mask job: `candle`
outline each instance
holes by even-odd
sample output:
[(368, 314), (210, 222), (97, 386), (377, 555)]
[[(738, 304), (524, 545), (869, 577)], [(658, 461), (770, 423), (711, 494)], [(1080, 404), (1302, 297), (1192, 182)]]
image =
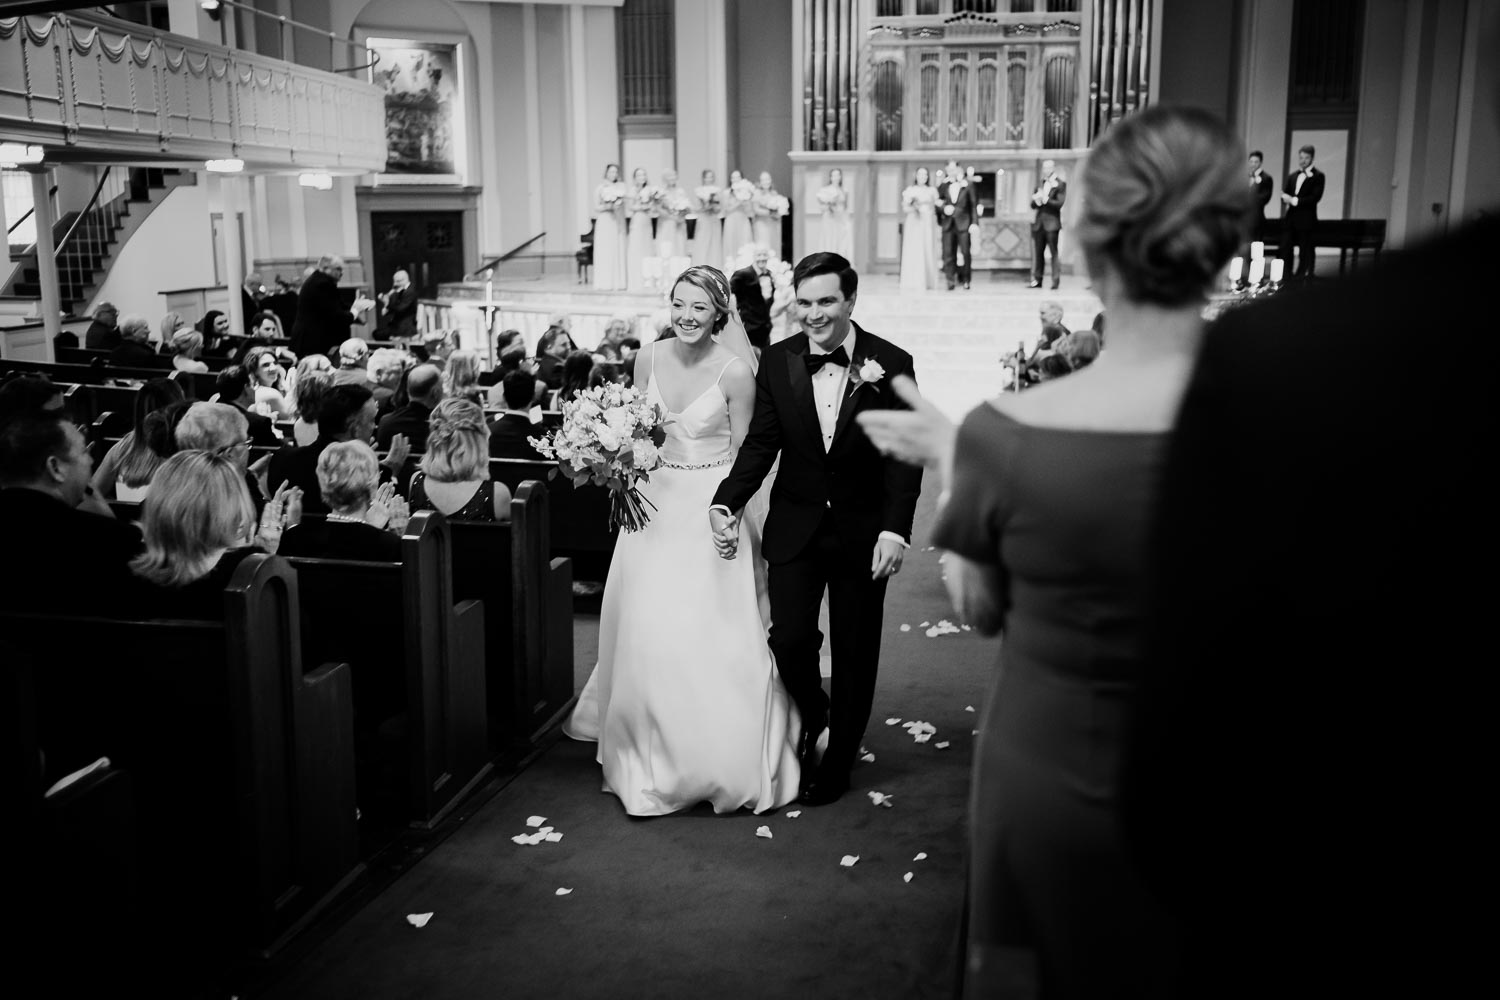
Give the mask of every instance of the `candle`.
[(1283, 278), (1285, 261), (1281, 257), (1271, 261), (1271, 272), (1270, 281), (1274, 284), (1280, 284)]
[(1243, 274), (1244, 260), (1242, 256), (1236, 256), (1230, 261), (1229, 268), (1228, 277), (1231, 284), (1237, 284)]
[(1257, 241), (1251, 243), (1251, 257), (1253, 261), (1260, 260), (1264, 257), (1264, 242)]
[(1265, 262), (1264, 258), (1256, 258), (1251, 261), (1248, 281), (1251, 286), (1257, 286), (1262, 282), (1265, 271)]

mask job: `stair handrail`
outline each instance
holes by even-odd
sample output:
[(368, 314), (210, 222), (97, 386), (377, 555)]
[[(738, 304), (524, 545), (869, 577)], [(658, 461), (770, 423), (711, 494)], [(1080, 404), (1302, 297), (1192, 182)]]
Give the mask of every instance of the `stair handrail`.
[[(7, 228), (7, 238), (12, 233), (33, 214), (36, 212), (34, 203), (26, 212)], [(49, 198), (55, 196), (58, 190), (58, 186), (54, 184), (48, 193)], [(23, 255), (35, 252), (36, 245), (35, 241), (24, 253)]]
[[(75, 253), (66, 265), (66, 277), (69, 284), (81, 288), (91, 281), (94, 269), (92, 261), (95, 256), (102, 256), (102, 250), (118, 225), (119, 210), (113, 198), (103, 206), (100, 218), (86, 236), (86, 244), (82, 255)], [(62, 261), (63, 252), (70, 247), (80, 226), (91, 217), (99, 206), (101, 195), (113, 172), (112, 166), (106, 166), (101, 174), (89, 201), (84, 209), (78, 213), (62, 239), (58, 241), (54, 251), (54, 261)], [(105, 236), (99, 235), (103, 230), (109, 230)]]
[(282, 54), (280, 58), (293, 62), (288, 56), (290, 48), (287, 44), (286, 29), (290, 27), (326, 37), (330, 42), (330, 63), (333, 62), (334, 44), (342, 44), (351, 52), (358, 51), (369, 56), (369, 62), (328, 70), (334, 73), (348, 73), (369, 69), (380, 63), (379, 53), (369, 49), (363, 43), (343, 38), (323, 28), (285, 16), (273, 14), (234, 0), (218, 0), (219, 6), (230, 7), (254, 16), (278, 22)]
[(479, 268), (465, 276), (465, 281), (483, 276), (486, 271), (492, 270), (495, 266), (508, 260), (524, 249), (547, 235), (546, 231), (543, 231), (517, 245), (511, 249), (481, 264)]

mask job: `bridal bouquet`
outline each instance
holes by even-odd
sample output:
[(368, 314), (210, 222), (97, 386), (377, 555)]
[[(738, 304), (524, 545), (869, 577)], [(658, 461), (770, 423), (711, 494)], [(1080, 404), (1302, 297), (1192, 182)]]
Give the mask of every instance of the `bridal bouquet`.
[(843, 197), (843, 191), (839, 187), (830, 184), (818, 190), (816, 197), (818, 201), (826, 210), (837, 206)]
[(599, 190), (599, 202), (601, 210), (611, 211), (620, 204), (624, 197), (626, 192), (624, 184), (617, 184), (602, 185)]
[(587, 483), (608, 488), (611, 495), (610, 523), (627, 531), (638, 531), (650, 521), (646, 508), (656, 509), (640, 492), (637, 484), (649, 480), (649, 473), (662, 465), (659, 447), (665, 442), (665, 412), (635, 389), (610, 383), (580, 392), (572, 401), (562, 403), (563, 424), (542, 438), (531, 438), (531, 442), (542, 454), (559, 462), (560, 470), (577, 487)]
[(721, 198), (719, 188), (705, 185), (695, 189), (695, 194), (702, 206), (702, 213), (711, 215), (718, 213)]
[(743, 178), (732, 183), (728, 189), (733, 196), (740, 201), (745, 202), (751, 201), (755, 197), (757, 189), (750, 181)]

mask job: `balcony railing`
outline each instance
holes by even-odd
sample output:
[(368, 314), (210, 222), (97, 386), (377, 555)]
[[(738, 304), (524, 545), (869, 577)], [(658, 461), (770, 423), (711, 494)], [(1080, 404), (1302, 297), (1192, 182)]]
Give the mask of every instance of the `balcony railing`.
[(130, 159), (191, 160), (238, 157), (250, 167), (382, 171), (386, 157), (383, 93), (373, 84), (96, 15), (76, 12), (0, 19), (0, 134), (48, 147), (48, 159)]

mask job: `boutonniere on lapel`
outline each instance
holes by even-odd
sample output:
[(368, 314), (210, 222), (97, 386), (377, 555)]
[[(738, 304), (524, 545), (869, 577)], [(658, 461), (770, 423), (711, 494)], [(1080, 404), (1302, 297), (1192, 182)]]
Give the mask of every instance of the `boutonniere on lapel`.
[(850, 395), (862, 385), (867, 384), (873, 385), (879, 382), (886, 374), (884, 369), (877, 360), (870, 358), (861, 359), (856, 357), (851, 363), (849, 369)]

